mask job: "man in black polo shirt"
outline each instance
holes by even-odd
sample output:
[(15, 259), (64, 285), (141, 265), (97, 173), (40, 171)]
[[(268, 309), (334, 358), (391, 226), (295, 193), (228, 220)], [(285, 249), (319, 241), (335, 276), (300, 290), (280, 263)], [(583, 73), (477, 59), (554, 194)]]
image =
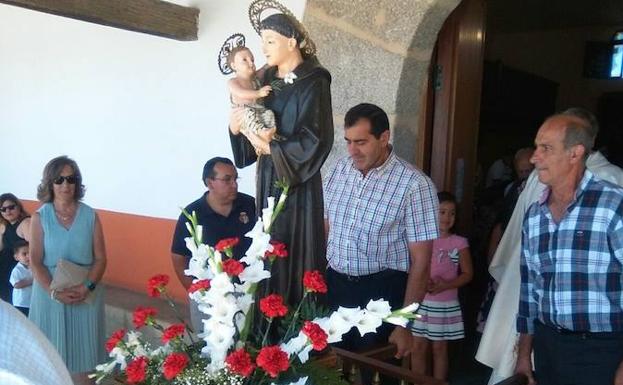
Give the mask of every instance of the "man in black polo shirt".
[[(221, 239), (233, 237), (237, 237), (241, 240), (234, 250), (234, 257), (238, 259), (242, 257), (251, 243), (251, 239), (243, 236), (253, 228), (256, 221), (256, 213), (254, 197), (238, 192), (237, 171), (230, 159), (220, 157), (216, 157), (207, 161), (203, 169), (202, 179), (208, 190), (202, 197), (188, 205), (186, 209), (189, 213), (196, 212), (198, 222), (203, 228), (203, 242), (213, 247)], [(184, 275), (184, 270), (187, 269), (191, 254), (187, 248), (184, 239), (190, 235), (186, 227), (187, 218), (182, 213), (177, 222), (171, 248), (173, 266), (180, 281), (187, 290), (192, 282), (192, 277)], [(191, 301), (191, 321), (196, 331), (202, 330), (201, 315), (195, 302)]]

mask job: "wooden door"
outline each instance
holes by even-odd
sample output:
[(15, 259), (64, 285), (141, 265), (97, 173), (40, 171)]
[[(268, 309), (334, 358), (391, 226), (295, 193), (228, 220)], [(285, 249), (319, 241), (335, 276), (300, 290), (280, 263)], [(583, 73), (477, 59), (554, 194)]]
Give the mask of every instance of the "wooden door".
[(439, 191), (449, 191), (457, 196), (460, 215), (457, 221), (458, 232), (466, 233), (472, 222), (473, 193), (476, 169), (476, 155), (479, 121), (485, 30), (485, 0), (463, 0), (459, 6), (450, 14), (440, 31), (432, 60), (427, 94), (423, 101), (423, 111), (421, 123), (423, 128), (423, 139), (419, 153), (424, 154), (419, 160), (421, 166), (428, 172)]

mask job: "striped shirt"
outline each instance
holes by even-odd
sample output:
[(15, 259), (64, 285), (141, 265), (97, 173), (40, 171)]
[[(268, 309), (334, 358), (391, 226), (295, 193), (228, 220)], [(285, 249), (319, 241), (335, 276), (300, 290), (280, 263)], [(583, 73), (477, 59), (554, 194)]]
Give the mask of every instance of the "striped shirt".
[(541, 199), (530, 206), (524, 219), (522, 234), (521, 279), (519, 310), (517, 320), (517, 329), (519, 333), (533, 334), (533, 322), (537, 319), (548, 326), (576, 331), (593, 332), (623, 332), (623, 188), (594, 177), (590, 171), (586, 170), (572, 201), (559, 223), (555, 222), (547, 204), (549, 190), (545, 191)]
[(324, 181), (325, 217), (330, 227), (327, 245), (327, 258), (329, 266), (337, 272), (353, 276), (363, 276), (390, 269), (408, 272), (410, 265), (408, 243), (430, 240), (438, 238), (438, 202), (434, 185), (426, 175), (395, 155), (392, 151), (384, 164), (368, 172), (366, 176), (354, 167), (350, 156), (339, 160)]

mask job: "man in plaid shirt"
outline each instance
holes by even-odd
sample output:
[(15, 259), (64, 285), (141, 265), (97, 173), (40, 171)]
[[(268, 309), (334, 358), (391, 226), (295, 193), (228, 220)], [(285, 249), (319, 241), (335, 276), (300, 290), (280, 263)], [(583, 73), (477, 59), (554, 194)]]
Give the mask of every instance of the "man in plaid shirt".
[[(585, 167), (585, 161), (594, 144), (597, 127), (573, 114), (562, 113), (547, 119), (540, 128), (535, 139), (536, 150), (531, 160), (535, 165), (540, 181), (548, 187), (539, 201), (530, 206), (525, 216), (522, 230), (521, 282), (517, 329), (520, 334), (516, 372), (526, 374), (532, 383), (536, 380), (539, 385), (566, 384), (607, 385), (623, 383), (623, 301), (623, 189), (596, 177)], [(533, 378), (530, 355), (534, 348), (535, 375)]]
[[(435, 187), (428, 177), (405, 161), (396, 156), (389, 142), (390, 135), (388, 117), (382, 109), (373, 104), (360, 104), (350, 109), (345, 117), (345, 135), (349, 156), (339, 160), (325, 179), (324, 190), (325, 212), (325, 228), (327, 232), (327, 269), (328, 297), (331, 307), (365, 307), (371, 299), (382, 298), (390, 302), (393, 309), (422, 300), (427, 289), (432, 240), (438, 237), (438, 204)], [(342, 347), (352, 350), (357, 350), (388, 339), (397, 345), (400, 358), (410, 351), (412, 337), (410, 331), (401, 327), (381, 327), (378, 333), (367, 333), (362, 339), (356, 329), (344, 337)]]

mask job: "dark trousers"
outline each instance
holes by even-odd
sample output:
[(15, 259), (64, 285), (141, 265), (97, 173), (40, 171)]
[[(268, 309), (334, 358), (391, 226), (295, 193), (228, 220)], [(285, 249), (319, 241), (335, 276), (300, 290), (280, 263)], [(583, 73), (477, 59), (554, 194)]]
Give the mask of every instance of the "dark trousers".
[[(358, 277), (348, 276), (337, 272), (328, 267), (326, 275), (328, 288), (327, 296), (330, 308), (335, 311), (340, 306), (352, 308), (356, 307), (365, 308), (371, 299), (383, 299), (389, 301), (392, 311), (402, 307), (406, 288), (408, 273), (392, 270), (387, 270), (371, 275)], [(335, 346), (351, 351), (359, 351), (386, 343), (394, 327), (384, 322), (378, 329), (376, 333), (371, 333), (361, 336), (358, 329), (354, 328), (342, 337), (342, 342), (336, 343)], [(372, 373), (366, 370), (361, 370), (363, 384), (371, 383)], [(382, 376), (382, 383), (388, 385), (398, 383)]]
[(603, 333), (585, 333), (554, 329), (537, 321), (535, 325), (535, 331), (533, 343), (535, 366), (535, 375), (538, 385), (613, 385), (614, 377), (617, 368), (623, 358), (623, 332)]

